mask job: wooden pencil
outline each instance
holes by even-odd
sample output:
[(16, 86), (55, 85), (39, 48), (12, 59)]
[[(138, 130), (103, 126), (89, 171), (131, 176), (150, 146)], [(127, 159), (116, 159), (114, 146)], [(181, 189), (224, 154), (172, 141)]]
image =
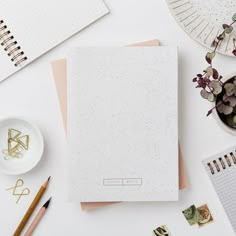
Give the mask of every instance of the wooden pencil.
[(33, 232), (44, 215), (50, 203), (51, 197), (42, 207), (37, 214), (30, 226), (24, 235), (25, 236), (31, 236)]
[(24, 228), (25, 225), (29, 219), (36, 207), (43, 195), (48, 185), (50, 178), (50, 176), (46, 181), (40, 188), (37, 194), (31, 204), (24, 216), (17, 228), (13, 236), (20, 236), (21, 233)]

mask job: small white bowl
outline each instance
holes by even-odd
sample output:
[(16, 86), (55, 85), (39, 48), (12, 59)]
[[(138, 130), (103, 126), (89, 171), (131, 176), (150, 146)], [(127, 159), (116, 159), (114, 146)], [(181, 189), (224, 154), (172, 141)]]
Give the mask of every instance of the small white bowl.
[[(29, 171), (37, 165), (41, 159), (43, 154), (44, 146), (43, 137), (39, 129), (35, 125), (28, 121), (24, 120), (20, 118), (8, 118), (6, 119), (0, 120), (0, 172), (9, 175), (19, 175), (25, 173)], [(6, 160), (4, 157), (3, 150), (8, 150), (8, 129), (12, 128), (21, 131), (23, 135), (29, 135), (29, 149), (24, 151), (24, 154), (22, 158), (18, 158), (12, 157)]]
[[(218, 124), (223, 130), (229, 134), (230, 134), (234, 136), (236, 136), (236, 129), (230, 127), (225, 124), (220, 118), (217, 111), (215, 110), (214, 109), (213, 113), (212, 113), (215, 119)], [(214, 105), (215, 107), (215, 102)]]

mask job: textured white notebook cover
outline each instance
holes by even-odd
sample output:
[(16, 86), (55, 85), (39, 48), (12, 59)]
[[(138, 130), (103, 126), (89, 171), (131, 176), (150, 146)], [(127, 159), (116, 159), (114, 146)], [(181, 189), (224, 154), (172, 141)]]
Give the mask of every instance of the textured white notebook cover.
[[(31, 0), (0, 0), (0, 68), (0, 81), (6, 78), (26, 65), (34, 60), (38, 57), (54, 47), (103, 16), (109, 11), (102, 0), (41, 0), (37, 1)], [(27, 60), (16, 66), (13, 65), (23, 57), (27, 57)], [(17, 56), (20, 52), (24, 52), (24, 55), (20, 55), (12, 61), (10, 60), (15, 56)], [(20, 46), (20, 50), (12, 51)], [(9, 57), (8, 52), (14, 52)], [(13, 43), (17, 41), (17, 45)], [(12, 35), (14, 38), (10, 38)], [(4, 46), (1, 45), (4, 42)], [(8, 28), (3, 28), (5, 26)]]
[(223, 206), (228, 217), (235, 232), (236, 232), (236, 203), (235, 199), (236, 193), (236, 145), (203, 161), (203, 163), (218, 196)]
[(148, 47), (126, 48), (76, 48), (72, 49), (68, 59), (68, 130), (69, 192), (70, 200), (87, 202), (98, 201), (174, 201), (178, 199), (178, 163), (177, 80), (177, 49), (173, 47), (152, 48)]

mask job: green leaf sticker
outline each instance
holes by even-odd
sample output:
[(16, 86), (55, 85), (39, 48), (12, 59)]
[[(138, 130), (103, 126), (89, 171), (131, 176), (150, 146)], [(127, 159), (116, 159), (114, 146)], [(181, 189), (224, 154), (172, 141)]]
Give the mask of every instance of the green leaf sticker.
[(193, 205), (183, 211), (182, 212), (189, 224), (192, 225), (196, 224), (200, 221), (204, 219), (203, 218), (195, 206), (196, 205)]

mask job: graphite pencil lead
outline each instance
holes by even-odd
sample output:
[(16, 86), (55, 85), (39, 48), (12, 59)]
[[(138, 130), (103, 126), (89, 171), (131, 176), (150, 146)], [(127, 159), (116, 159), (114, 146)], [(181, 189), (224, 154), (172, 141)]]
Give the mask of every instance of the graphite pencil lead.
[(44, 208), (48, 208), (49, 205), (52, 197), (51, 196), (43, 206)]

